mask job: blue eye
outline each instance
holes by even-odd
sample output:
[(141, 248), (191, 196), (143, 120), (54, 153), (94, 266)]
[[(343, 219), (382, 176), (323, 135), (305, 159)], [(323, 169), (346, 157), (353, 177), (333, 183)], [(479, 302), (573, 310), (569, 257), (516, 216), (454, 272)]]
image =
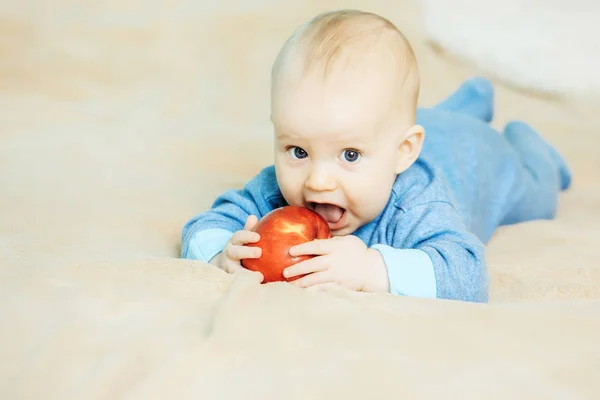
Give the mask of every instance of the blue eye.
[(287, 151), (289, 155), (293, 158), (300, 159), (306, 158), (308, 156), (307, 152), (303, 149), (299, 147), (293, 146), (295, 147), (290, 147)]
[(358, 151), (354, 150), (345, 150), (343, 153), (344, 161), (346, 161), (352, 163), (356, 162), (359, 158), (360, 157), (360, 153)]

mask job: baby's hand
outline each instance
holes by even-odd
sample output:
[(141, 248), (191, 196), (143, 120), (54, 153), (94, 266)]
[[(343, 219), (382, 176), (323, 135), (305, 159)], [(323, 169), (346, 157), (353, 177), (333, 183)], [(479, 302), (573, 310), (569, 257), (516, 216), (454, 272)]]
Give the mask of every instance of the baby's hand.
[(302, 287), (307, 287), (325, 284), (337, 284), (352, 290), (372, 292), (389, 292), (389, 286), (386, 266), (378, 250), (368, 248), (361, 239), (353, 235), (339, 236), (328, 239), (317, 239), (291, 247), (289, 252), (291, 256), (312, 255), (317, 256), (292, 265), (284, 270), (284, 277), (289, 278), (304, 275), (290, 283)]
[[(262, 254), (262, 248), (243, 246), (248, 243), (255, 243), (259, 241), (260, 235), (252, 230), (258, 222), (258, 218), (251, 214), (247, 219), (244, 228), (234, 233), (222, 251), (209, 262), (229, 273), (234, 273), (242, 271), (246, 271), (253, 272), (244, 268), (241, 264), (241, 260), (248, 258), (259, 258)], [(254, 272), (260, 275), (260, 282), (264, 279), (259, 272)]]

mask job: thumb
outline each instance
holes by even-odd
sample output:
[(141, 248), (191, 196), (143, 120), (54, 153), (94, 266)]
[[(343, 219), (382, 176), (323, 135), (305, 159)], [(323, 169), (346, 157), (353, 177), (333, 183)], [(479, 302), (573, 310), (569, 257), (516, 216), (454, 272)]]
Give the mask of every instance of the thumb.
[(240, 265), (237, 265), (232, 267), (232, 273), (238, 273), (245, 274), (248, 276), (253, 276), (255, 280), (256, 279), (257, 279), (259, 283), (263, 283), (264, 277), (262, 273), (258, 271), (253, 271), (246, 268)]
[(254, 215), (249, 215), (246, 220), (245, 227), (244, 225), (244, 230), (253, 230), (256, 225), (258, 222), (258, 218)]

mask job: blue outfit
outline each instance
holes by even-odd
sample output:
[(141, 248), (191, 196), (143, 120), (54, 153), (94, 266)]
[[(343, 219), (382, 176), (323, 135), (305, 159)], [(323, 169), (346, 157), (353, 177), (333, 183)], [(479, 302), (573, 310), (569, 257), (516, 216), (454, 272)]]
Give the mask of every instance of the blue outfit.
[[(353, 234), (381, 253), (387, 269), (391, 292), (398, 295), (449, 299), (478, 302), (488, 302), (489, 280), (485, 258), (485, 245), (498, 226), (536, 219), (552, 219), (556, 212), (558, 193), (570, 186), (571, 174), (562, 157), (529, 126), (521, 122), (510, 122), (500, 134), (489, 125), (493, 117), (493, 86), (484, 78), (473, 78), (465, 82), (451, 95), (433, 108), (419, 108), (416, 122), (424, 127), (426, 134), (420, 156), (411, 167), (397, 177), (386, 207), (376, 219), (359, 228)], [(242, 229), (247, 216), (252, 214), (260, 218), (273, 209), (287, 205), (278, 187), (273, 166), (267, 166), (241, 189), (227, 191), (216, 199), (210, 210), (198, 214), (185, 224), (182, 234), (182, 257), (208, 262), (223, 249), (233, 232)]]

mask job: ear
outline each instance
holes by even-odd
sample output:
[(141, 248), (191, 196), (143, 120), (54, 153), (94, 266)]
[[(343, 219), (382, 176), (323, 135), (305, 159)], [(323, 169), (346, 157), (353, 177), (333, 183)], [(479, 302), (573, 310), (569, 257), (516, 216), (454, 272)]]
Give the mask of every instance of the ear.
[(413, 125), (405, 134), (402, 142), (399, 147), (399, 155), (396, 170), (396, 174), (400, 174), (409, 168), (417, 159), (421, 151), (423, 144), (425, 134), (423, 126), (418, 125)]

